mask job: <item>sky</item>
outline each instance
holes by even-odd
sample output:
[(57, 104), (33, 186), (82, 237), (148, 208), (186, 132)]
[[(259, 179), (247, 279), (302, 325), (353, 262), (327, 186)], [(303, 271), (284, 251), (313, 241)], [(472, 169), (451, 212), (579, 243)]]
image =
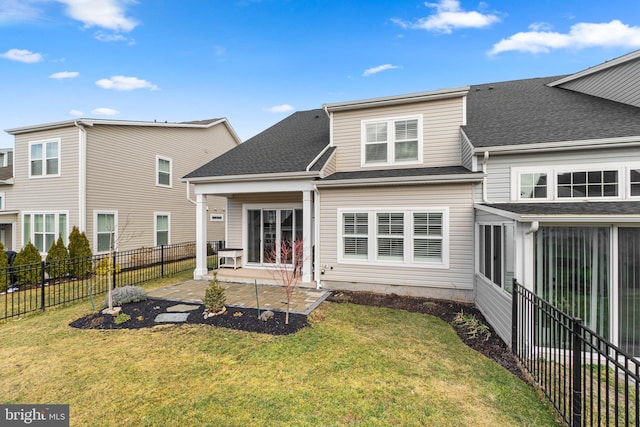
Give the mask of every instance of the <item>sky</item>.
[[(341, 0), (0, 0), (0, 130), (78, 118), (180, 122), (225, 117), (244, 141), (296, 111), (320, 108), (322, 104), (420, 92), (500, 81), (569, 74), (640, 49), (640, 0), (520, 0), (489, 0), (485, 2), (458, 0), (411, 1), (407, 0), (354, 1)], [(12, 147), (13, 136), (0, 131), (0, 147)]]

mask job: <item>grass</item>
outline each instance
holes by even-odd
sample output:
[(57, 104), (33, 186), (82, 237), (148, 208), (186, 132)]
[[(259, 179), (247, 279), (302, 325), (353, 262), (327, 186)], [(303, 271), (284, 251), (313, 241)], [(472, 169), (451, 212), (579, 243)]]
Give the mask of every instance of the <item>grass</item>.
[[(0, 324), (0, 403), (66, 403), (70, 405), (71, 426), (119, 425), (142, 426), (173, 425), (223, 426), (268, 425), (449, 426), (555, 426), (554, 412), (542, 402), (530, 387), (492, 361), (464, 345), (449, 325), (434, 317), (402, 311), (345, 304), (323, 303), (311, 316), (312, 325), (293, 335), (276, 337), (197, 325), (166, 326), (140, 330), (75, 330), (67, 324), (90, 311), (90, 302), (83, 302)], [(176, 277), (150, 283), (147, 288), (165, 286)]]

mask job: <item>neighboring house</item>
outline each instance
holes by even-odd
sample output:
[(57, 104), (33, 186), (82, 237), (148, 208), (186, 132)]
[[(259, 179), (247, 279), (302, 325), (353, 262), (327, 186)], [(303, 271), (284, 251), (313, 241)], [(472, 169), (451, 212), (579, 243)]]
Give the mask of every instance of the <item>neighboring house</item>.
[(640, 355), (640, 108), (640, 50), (573, 75), (505, 82), (358, 101), (328, 104), (321, 109), (296, 113), (182, 178), (196, 185), (198, 236), (196, 277), (206, 276), (206, 196), (227, 196), (227, 246), (243, 250), (241, 264), (248, 278), (274, 266), (267, 254), (284, 239), (304, 239), (302, 280), (308, 284), (331, 289), (352, 289), (474, 301), (506, 342), (510, 337), (511, 282), (514, 278), (561, 308), (584, 318), (585, 323), (635, 355)]
[[(95, 254), (109, 251), (109, 243), (113, 235), (118, 250), (195, 241), (194, 204), (191, 186), (180, 181), (180, 177), (197, 166), (237, 146), (241, 142), (225, 118), (193, 122), (171, 123), (82, 119), (8, 129), (8, 133), (15, 136), (12, 174), (0, 177), (0, 194), (2, 198), (0, 209), (0, 226), (7, 230), (3, 241), (8, 249), (19, 250), (30, 240), (44, 255), (53, 241), (62, 236), (66, 244), (72, 227), (77, 226), (86, 233)], [(208, 240), (224, 239), (224, 199), (212, 197), (207, 200), (211, 223)]]

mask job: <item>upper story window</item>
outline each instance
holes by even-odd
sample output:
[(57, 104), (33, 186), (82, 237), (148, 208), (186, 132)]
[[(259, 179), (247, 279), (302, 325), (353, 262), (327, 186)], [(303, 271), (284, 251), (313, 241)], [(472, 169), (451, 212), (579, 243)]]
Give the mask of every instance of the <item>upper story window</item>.
[(640, 195), (640, 169), (631, 169), (630, 172), (630, 188), (629, 193), (631, 197), (639, 197)]
[(618, 170), (598, 170), (596, 171), (589, 171), (567, 172), (557, 174), (557, 192), (558, 198), (585, 198), (618, 197)]
[(169, 158), (158, 156), (156, 158), (156, 185), (166, 187), (172, 187), (172, 160)]
[(362, 166), (368, 165), (417, 163), (422, 161), (422, 119), (420, 115), (414, 117), (368, 120), (362, 122)]
[(59, 140), (48, 141), (34, 142), (30, 143), (29, 158), (29, 173), (30, 177), (59, 176), (60, 174), (60, 167)]

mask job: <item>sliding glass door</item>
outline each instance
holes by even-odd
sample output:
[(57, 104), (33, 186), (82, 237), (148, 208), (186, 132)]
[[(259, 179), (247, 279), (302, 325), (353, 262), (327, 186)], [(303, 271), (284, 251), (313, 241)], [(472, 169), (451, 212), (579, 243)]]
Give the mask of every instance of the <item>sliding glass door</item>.
[(302, 239), (302, 209), (247, 209), (247, 246), (248, 250), (247, 261), (254, 264), (271, 264), (275, 258), (282, 262), (292, 264), (291, 255), (287, 256), (281, 253), (282, 245), (289, 245), (294, 241)]
[(625, 351), (635, 356), (640, 356), (640, 228), (620, 227), (618, 231), (618, 314), (619, 346)]

